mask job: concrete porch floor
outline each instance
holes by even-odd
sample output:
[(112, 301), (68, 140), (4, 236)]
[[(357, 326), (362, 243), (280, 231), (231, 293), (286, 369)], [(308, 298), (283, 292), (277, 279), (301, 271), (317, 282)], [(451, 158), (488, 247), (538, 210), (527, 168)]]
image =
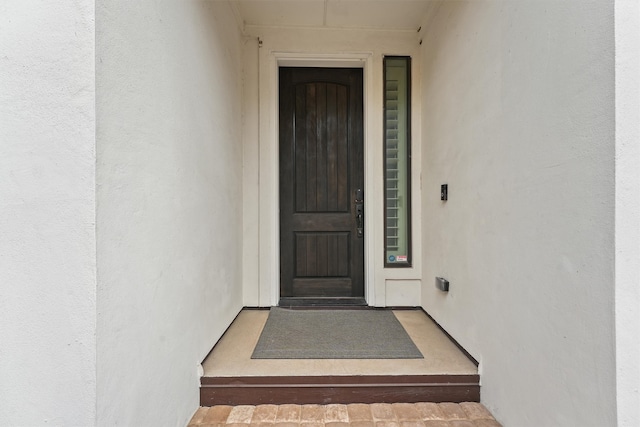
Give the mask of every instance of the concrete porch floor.
[(315, 359), (259, 360), (250, 358), (269, 314), (269, 310), (243, 310), (203, 363), (204, 377), (234, 377), (267, 375), (308, 376), (352, 375), (437, 375), (442, 374), (465, 375), (474, 375), (478, 373), (476, 365), (448, 338), (426, 314), (419, 310), (393, 310), (396, 316), (423, 355), (425, 359), (403, 359), (399, 364), (397, 359), (369, 359), (365, 360), (343, 359)]
[(204, 374), (201, 379), (200, 396), (200, 406), (214, 407), (218, 406), (308, 404), (324, 405), (339, 404), (382, 404), (428, 402), (480, 402), (480, 384), (477, 366), (422, 310), (393, 310), (393, 312), (425, 358), (419, 359), (250, 359), (269, 315), (268, 310), (243, 310), (236, 319), (203, 363)]

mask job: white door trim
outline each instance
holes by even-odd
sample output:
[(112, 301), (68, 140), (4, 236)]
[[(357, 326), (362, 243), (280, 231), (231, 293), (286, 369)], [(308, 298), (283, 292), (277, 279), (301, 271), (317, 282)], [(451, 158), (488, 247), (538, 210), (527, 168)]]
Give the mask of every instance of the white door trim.
[[(340, 54), (322, 54), (272, 51), (259, 54), (260, 64), (267, 64), (267, 68), (260, 66), (261, 72), (259, 89), (260, 103), (260, 189), (259, 193), (260, 227), (260, 271), (265, 273), (260, 275), (260, 306), (277, 305), (280, 297), (280, 276), (279, 208), (278, 113), (278, 67), (283, 66), (316, 67), (336, 67), (363, 68), (363, 121), (365, 200), (367, 200), (366, 190), (373, 187), (373, 153), (369, 146), (368, 124), (372, 108), (368, 99), (368, 94), (372, 93), (373, 75), (373, 56), (372, 52)], [(372, 260), (373, 248), (373, 227), (365, 227), (365, 252), (364, 256), (365, 280), (365, 299), (369, 305), (376, 305), (375, 290), (373, 285), (374, 269)], [(365, 203), (365, 218), (373, 218), (372, 206), (373, 202)]]

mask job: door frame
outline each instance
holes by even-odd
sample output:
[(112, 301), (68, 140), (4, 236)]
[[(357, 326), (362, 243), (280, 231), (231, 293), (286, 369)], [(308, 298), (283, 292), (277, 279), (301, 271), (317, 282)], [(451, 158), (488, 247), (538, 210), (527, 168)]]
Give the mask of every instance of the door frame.
[[(373, 75), (373, 53), (323, 54), (288, 52), (269, 52), (268, 56), (261, 55), (260, 60), (269, 60), (269, 76), (260, 75), (260, 87), (259, 92), (261, 107), (264, 99), (268, 104), (268, 117), (260, 116), (260, 131), (262, 135), (260, 146), (260, 245), (260, 305), (277, 306), (280, 298), (280, 263), (279, 178), (280, 168), (278, 156), (279, 148), (279, 66), (304, 67), (363, 68), (363, 121), (364, 181), (365, 189), (373, 189), (373, 155), (369, 142), (368, 125), (371, 114), (371, 106), (368, 97), (372, 93)], [(373, 283), (374, 269), (372, 258), (374, 244), (373, 240), (374, 236), (372, 224), (376, 224), (373, 207), (376, 199), (365, 194), (365, 224), (370, 225), (365, 227), (364, 270), (364, 297), (368, 305), (376, 305), (375, 291)]]

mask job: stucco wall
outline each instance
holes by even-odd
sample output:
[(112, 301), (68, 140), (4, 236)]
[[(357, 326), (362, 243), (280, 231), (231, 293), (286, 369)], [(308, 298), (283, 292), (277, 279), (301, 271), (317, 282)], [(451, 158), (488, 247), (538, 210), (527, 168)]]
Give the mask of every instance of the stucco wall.
[(0, 425), (92, 425), (95, 417), (95, 323), (96, 285), (95, 230), (95, 143), (94, 10), (92, 2), (26, 0), (0, 2)]
[(242, 174), (241, 109), (242, 91), (242, 42), (234, 16), (227, 2), (167, 0), (168, 1), (97, 1), (97, 212), (98, 296), (97, 425), (184, 426), (198, 405), (198, 365), (241, 308)]
[[(444, 2), (431, 24), (423, 30), (422, 132), (423, 150), (423, 306), (481, 362), (482, 400), (506, 426), (608, 426), (616, 424), (614, 316), (614, 40), (613, 1), (559, 1), (555, 2), (469, 1)], [(433, 283), (435, 275), (450, 279), (450, 293), (437, 292)], [(449, 202), (439, 201), (439, 185), (449, 184)]]
[(622, 427), (631, 427), (640, 425), (640, 342), (638, 338), (640, 329), (640, 216), (640, 114), (640, 1), (616, 0), (615, 20), (616, 44), (616, 233), (616, 341), (618, 425)]

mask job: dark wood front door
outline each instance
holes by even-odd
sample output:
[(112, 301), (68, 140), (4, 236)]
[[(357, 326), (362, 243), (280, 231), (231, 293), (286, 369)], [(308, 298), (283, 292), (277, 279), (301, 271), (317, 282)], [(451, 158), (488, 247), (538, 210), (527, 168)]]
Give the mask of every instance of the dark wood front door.
[(362, 69), (328, 68), (280, 68), (279, 112), (280, 210), (280, 304), (364, 304), (364, 238), (356, 226), (363, 224), (356, 220), (356, 194), (364, 192), (363, 163), (363, 84)]

